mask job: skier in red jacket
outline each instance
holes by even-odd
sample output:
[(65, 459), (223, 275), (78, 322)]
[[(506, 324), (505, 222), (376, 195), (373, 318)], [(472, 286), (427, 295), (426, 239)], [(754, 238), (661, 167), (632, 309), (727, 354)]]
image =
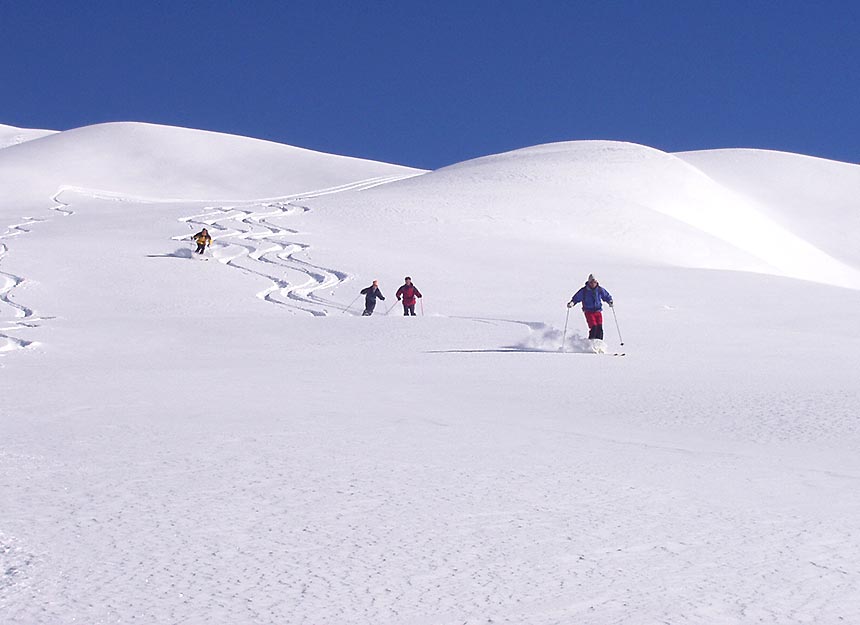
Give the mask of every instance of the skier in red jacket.
[(411, 278), (407, 276), (405, 279), (405, 284), (400, 287), (396, 293), (397, 301), (403, 300), (402, 301), (404, 312), (404, 316), (415, 316), (415, 308), (416, 298), (420, 298), (423, 296), (420, 292), (412, 283)]

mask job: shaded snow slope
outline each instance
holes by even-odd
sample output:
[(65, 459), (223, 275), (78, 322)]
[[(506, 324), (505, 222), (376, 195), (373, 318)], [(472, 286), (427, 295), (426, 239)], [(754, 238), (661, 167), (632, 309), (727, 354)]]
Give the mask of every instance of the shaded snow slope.
[(856, 267), (860, 266), (860, 246), (856, 243), (860, 228), (860, 165), (826, 160), (803, 155), (763, 150), (741, 149), (718, 150), (680, 153), (675, 155), (694, 166), (721, 184), (755, 200), (763, 213), (776, 220), (784, 227), (832, 256)]
[[(684, 267), (754, 271), (860, 289), (860, 273), (855, 265), (840, 261), (804, 239), (802, 232), (790, 229), (791, 217), (777, 201), (767, 206), (739, 188), (719, 183), (679, 157), (642, 146), (612, 142), (589, 141), (552, 144), (481, 158), (357, 195), (344, 194), (325, 203), (332, 229), (346, 223), (349, 229), (361, 231), (369, 213), (385, 210), (389, 218), (373, 225), (374, 239), (409, 245), (415, 229), (433, 238), (411, 243), (428, 249), (443, 247), (448, 236), (467, 237), (461, 249), (464, 259), (472, 253), (472, 242), (492, 240), (497, 244), (478, 248), (502, 253), (502, 257), (488, 258), (484, 270), (489, 271), (496, 267), (511, 271), (510, 258), (536, 258), (562, 250), (574, 256), (588, 255), (602, 263), (619, 261)], [(848, 197), (843, 193), (839, 199), (845, 207)]]
[(5, 149), (0, 154), (0, 187), (3, 203), (28, 204), (51, 197), (61, 187), (78, 187), (118, 193), (124, 196), (164, 199), (236, 199), (270, 197), (349, 183), (368, 178), (410, 175), (420, 171), (405, 167), (322, 153), (265, 141), (204, 131), (139, 123), (108, 123), (67, 131)]
[(17, 145), (29, 141), (51, 135), (57, 132), (52, 130), (30, 129), (26, 129), (0, 124), (0, 149), (14, 145)]

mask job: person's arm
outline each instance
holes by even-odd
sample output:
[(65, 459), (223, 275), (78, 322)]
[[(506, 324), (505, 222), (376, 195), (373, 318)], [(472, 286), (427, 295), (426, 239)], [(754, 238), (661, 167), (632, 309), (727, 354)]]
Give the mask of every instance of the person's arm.
[(416, 287), (414, 290), (416, 298), (421, 298), (423, 297), (419, 290)]
[(360, 291), (360, 294), (366, 295), (370, 290), (371, 287), (366, 287)]
[(584, 287), (578, 290), (572, 297), (570, 301), (571, 304), (574, 305), (581, 302), (584, 296), (584, 291), (585, 291)]
[(399, 302), (400, 301), (404, 287), (402, 286), (397, 290), (396, 294), (396, 298)]
[(610, 293), (604, 288), (600, 286), (600, 295), (603, 301), (607, 302), (610, 307), (614, 306), (613, 299)]
[(384, 301), (385, 299), (380, 290), (377, 288), (376, 292), (378, 298)]

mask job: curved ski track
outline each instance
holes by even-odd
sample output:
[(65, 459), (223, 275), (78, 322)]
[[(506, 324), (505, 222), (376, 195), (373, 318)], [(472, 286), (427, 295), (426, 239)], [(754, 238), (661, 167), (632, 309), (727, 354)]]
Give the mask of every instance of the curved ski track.
[[(38, 327), (42, 322), (54, 318), (39, 315), (32, 309), (15, 301), (12, 296), (16, 289), (26, 284), (27, 279), (22, 276), (0, 270), (0, 320), (0, 355), (14, 350), (28, 348), (38, 344), (34, 341), (21, 338), (8, 333)], [(0, 240), (8, 240), (29, 233), (32, 225), (48, 220), (43, 218), (25, 217), (21, 223), (9, 225), (4, 233), (0, 236)], [(55, 204), (49, 208), (66, 217), (71, 215), (75, 212), (67, 208), (68, 205), (59, 200), (61, 189), (51, 199)], [(6, 243), (0, 242), (0, 264), (10, 253), (10, 249)]]
[[(193, 228), (208, 228), (212, 237), (212, 257), (226, 265), (271, 281), (271, 285), (256, 294), (258, 298), (289, 309), (317, 316), (327, 316), (330, 308), (345, 311), (345, 305), (320, 295), (321, 291), (333, 289), (353, 277), (347, 272), (315, 264), (308, 260), (310, 245), (294, 240), (300, 231), (278, 224), (278, 220), (311, 211), (299, 201), (342, 192), (364, 190), (411, 177), (417, 174), (392, 176), (379, 177), (296, 195), (238, 204), (206, 207), (203, 213), (179, 218)], [(186, 234), (173, 237), (177, 241), (189, 239)]]

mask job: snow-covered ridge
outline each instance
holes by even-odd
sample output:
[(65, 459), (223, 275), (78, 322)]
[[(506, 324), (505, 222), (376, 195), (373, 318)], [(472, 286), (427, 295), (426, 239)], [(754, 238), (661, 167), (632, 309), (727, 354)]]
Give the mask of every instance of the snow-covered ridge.
[[(834, 219), (818, 226), (823, 234), (811, 243), (782, 204), (750, 193), (747, 187), (716, 179), (681, 156), (634, 144), (603, 141), (576, 141), (537, 146), (464, 162), (372, 192), (353, 201), (365, 211), (377, 207), (395, 207), (402, 219), (419, 222), (426, 213), (446, 223), (471, 222), (481, 233), (492, 232), (503, 240), (529, 235), (523, 245), (542, 243), (541, 247), (567, 245), (590, 250), (597, 256), (621, 257), (651, 264), (666, 264), (683, 267), (751, 271), (860, 289), (859, 267), (826, 243), (857, 218), (850, 210), (858, 189), (855, 180), (860, 167), (832, 164), (833, 168), (847, 168), (854, 176), (837, 177), (841, 185), (830, 184)], [(757, 167), (746, 168), (749, 176), (774, 169), (774, 161), (765, 158)], [(334, 199), (336, 205), (344, 203), (343, 219), (348, 219), (350, 196)]]
[(0, 149), (30, 141), (55, 134), (58, 131), (37, 129), (26, 129), (0, 124)]
[(761, 212), (795, 234), (833, 257), (854, 267), (860, 267), (860, 248), (856, 240), (860, 227), (860, 212), (857, 199), (860, 195), (860, 165), (833, 161), (804, 155), (764, 150), (740, 149), (723, 149), (681, 153), (675, 155), (689, 163), (720, 184), (754, 201)]
[[(506, 267), (515, 248), (539, 261), (540, 255), (572, 246), (596, 256), (647, 264), (764, 273), (860, 289), (860, 274), (851, 255), (834, 253), (834, 234), (850, 231), (838, 217), (855, 191), (858, 167), (775, 153), (759, 157), (755, 166), (744, 163), (744, 178), (730, 177), (724, 164), (737, 160), (737, 150), (675, 155), (641, 145), (608, 141), (575, 141), (541, 145), (471, 160), (428, 173), (406, 167), (320, 153), (264, 141), (203, 131), (135, 123), (108, 123), (59, 133), (0, 151), (0, 188), (6, 189), (0, 201), (19, 210), (55, 207), (58, 195), (69, 192), (85, 197), (138, 202), (206, 202), (228, 220), (196, 219), (224, 230), (215, 239), (222, 262), (237, 267), (236, 257), (260, 266), (242, 270), (270, 278), (273, 285), (262, 292), (268, 301), (278, 292), (299, 309), (295, 294), (305, 287), (271, 273), (272, 258), (295, 265), (308, 244), (283, 238), (286, 231), (257, 219), (275, 209), (291, 215), (298, 197), (321, 209), (322, 229), (334, 237), (327, 245), (352, 250), (352, 258), (320, 266), (321, 272), (301, 272), (313, 290), (319, 276), (360, 276), (370, 261), (351, 247), (354, 240), (375, 240), (375, 256), (400, 256), (400, 251), (386, 247), (400, 238), (403, 224), (432, 224), (420, 233), (420, 247), (470, 255), (474, 248), (450, 246), (451, 231), (473, 232), (496, 239), (470, 262), (478, 272)], [(787, 158), (796, 172), (811, 163), (826, 173), (834, 217), (811, 243), (784, 199), (755, 193), (754, 176), (777, 181)], [(307, 312), (324, 313), (326, 307), (312, 306)], [(342, 228), (349, 229), (348, 240), (343, 240)], [(318, 284), (333, 284), (327, 277)]]
[(118, 193), (126, 196), (184, 200), (239, 200), (283, 196), (316, 188), (324, 188), (380, 176), (418, 174), (421, 170), (360, 159), (322, 153), (266, 141), (205, 131), (131, 122), (119, 122), (94, 125), (58, 133), (0, 151), (0, 188), (5, 190), (0, 201), (32, 204), (53, 194), (63, 185)]

